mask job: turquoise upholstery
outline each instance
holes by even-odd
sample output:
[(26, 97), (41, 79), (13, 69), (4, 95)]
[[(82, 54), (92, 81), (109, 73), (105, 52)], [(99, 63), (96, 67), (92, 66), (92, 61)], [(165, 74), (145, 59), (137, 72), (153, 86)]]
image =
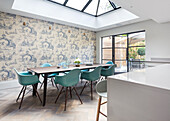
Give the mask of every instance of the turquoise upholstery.
[(38, 83), (40, 83), (40, 82), (37, 75), (32, 75), (31, 73), (27, 72), (18, 72), (15, 68), (14, 70), (16, 71), (18, 78), (19, 83), (24, 86), (31, 85)]
[(79, 76), (81, 71), (79, 70), (81, 69), (73, 69), (75, 70), (68, 71), (70, 72), (66, 74), (61, 76), (62, 75), (56, 75), (55, 78), (55, 83), (58, 84), (59, 84), (65, 87), (70, 87), (76, 85), (79, 81)]
[(44, 64), (39, 67), (51, 67), (52, 65), (48, 63), (44, 63)]
[(81, 70), (81, 72), (89, 71), (89, 69), (83, 69), (85, 70)]
[(28, 85), (32, 85), (41, 103), (42, 103), (41, 99), (39, 95), (35, 86), (35, 84), (40, 83), (39, 79), (37, 75), (32, 75), (31, 73), (27, 72), (18, 72), (14, 67), (14, 69), (17, 74), (19, 83), (22, 85), (23, 85), (23, 86), (16, 100), (16, 103), (20, 97), (21, 93), (23, 94), (22, 97), (19, 107), (20, 110), (23, 101), (26, 89)]
[(109, 61), (105, 64), (115, 64), (111, 61)]
[(98, 66), (100, 67), (97, 67), (92, 71), (91, 72), (87, 71), (82, 72), (81, 77), (81, 79), (85, 79), (90, 81), (94, 81), (99, 79), (100, 78), (102, 66)]
[(66, 111), (67, 100), (68, 90), (69, 88), (70, 94), (71, 99), (72, 97), (72, 90), (74, 90), (81, 103), (82, 104), (83, 104), (77, 92), (75, 87), (74, 87), (79, 81), (80, 73), (81, 73), (80, 69), (75, 69), (73, 70), (72, 70), (68, 72), (64, 75), (63, 76), (57, 75), (55, 77), (55, 82), (56, 84), (60, 84), (62, 87), (56, 99), (55, 103), (56, 103), (58, 99), (62, 92), (63, 88), (65, 88), (65, 106), (64, 111)]
[[(92, 82), (97, 80), (100, 79), (102, 66), (100, 66), (96, 67), (93, 71), (89, 72), (88, 70), (88, 72), (84, 71), (86, 72), (82, 72), (81, 77), (81, 79), (85, 79), (89, 81), (91, 84), (91, 100), (93, 100), (93, 86)], [(80, 96), (81, 95), (85, 87), (86, 87), (87, 81), (86, 82), (83, 88), (82, 87), (82, 91), (80, 92)]]
[(108, 68), (102, 68), (101, 72), (101, 76), (105, 76), (105, 77), (109, 76), (114, 75), (115, 69), (115, 65), (113, 65)]
[[(51, 67), (52, 65), (48, 63), (44, 63), (44, 64), (39, 67)], [(57, 74), (58, 76), (58, 73), (55, 73), (48, 75), (48, 78), (51, 78), (56, 76)], [(44, 76), (43, 74), (42, 76)]]

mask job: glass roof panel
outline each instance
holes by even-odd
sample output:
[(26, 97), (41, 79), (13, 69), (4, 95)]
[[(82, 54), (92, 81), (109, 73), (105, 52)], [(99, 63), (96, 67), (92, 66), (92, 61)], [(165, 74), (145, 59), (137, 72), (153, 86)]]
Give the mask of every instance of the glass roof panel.
[(114, 9), (111, 5), (109, 1), (107, 0), (100, 0), (100, 2), (97, 15), (99, 15), (107, 12)]
[[(78, 11), (82, 12), (87, 13), (96, 17), (102, 14), (104, 14), (110, 11), (115, 10), (119, 8), (121, 8), (121, 7), (109, 0), (46, 0), (48, 1), (55, 2), (60, 4), (66, 7), (72, 8)], [(98, 11), (97, 10), (97, 5), (98, 7)], [(99, 2), (99, 6), (98, 6), (98, 2)], [(97, 11), (97, 16), (96, 14)]]
[(85, 5), (86, 5), (89, 0), (68, 0), (68, 3), (65, 5), (70, 7), (76, 9), (77, 9), (81, 11)]
[(116, 7), (117, 8), (121, 7), (119, 6), (115, 3), (114, 4)]
[(65, 0), (50, 0), (61, 4), (64, 4)]
[(92, 0), (92, 1), (87, 8), (86, 8), (84, 12), (94, 15), (96, 15), (97, 6), (98, 4), (98, 0)]

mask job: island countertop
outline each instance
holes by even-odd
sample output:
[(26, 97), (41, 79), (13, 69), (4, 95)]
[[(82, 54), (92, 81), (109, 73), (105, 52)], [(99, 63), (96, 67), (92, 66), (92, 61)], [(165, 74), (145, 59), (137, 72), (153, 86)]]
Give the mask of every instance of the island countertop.
[(170, 64), (165, 64), (161, 65), (154, 67), (147, 68), (139, 70), (134, 70), (136, 71), (120, 74), (107, 77), (109, 78), (116, 79), (118, 80), (130, 82), (138, 84), (142, 84), (143, 85), (155, 87), (163, 89), (170, 90)]
[(107, 101), (108, 99), (107, 108), (107, 116), (108, 114), (107, 120), (110, 121), (170, 121), (170, 69), (170, 65), (168, 64), (163, 64), (165, 65), (160, 65), (130, 72), (122, 74), (115, 75), (108, 78), (107, 85)]

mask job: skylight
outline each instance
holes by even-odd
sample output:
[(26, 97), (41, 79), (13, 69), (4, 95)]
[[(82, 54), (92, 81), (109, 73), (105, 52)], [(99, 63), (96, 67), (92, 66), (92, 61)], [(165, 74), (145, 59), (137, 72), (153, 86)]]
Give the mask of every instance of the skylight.
[(61, 4), (64, 4), (65, 0), (50, 0)]
[(120, 8), (121, 7), (117, 5), (109, 0), (47, 0), (49, 1), (71, 8), (78, 11), (86, 13), (90, 15), (92, 15), (96, 17), (104, 14), (115, 10)]
[(77, 9), (81, 11), (86, 4), (87, 4), (88, 0), (68, 0), (68, 3), (66, 5), (72, 8), (73, 8)]

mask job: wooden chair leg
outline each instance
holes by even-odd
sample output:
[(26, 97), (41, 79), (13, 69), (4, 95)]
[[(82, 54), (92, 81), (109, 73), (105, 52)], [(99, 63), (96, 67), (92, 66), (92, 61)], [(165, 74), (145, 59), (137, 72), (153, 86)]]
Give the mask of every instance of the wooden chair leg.
[(72, 92), (71, 87), (69, 87), (70, 92), (70, 96), (72, 99)]
[(16, 102), (18, 102), (18, 98), (19, 99), (22, 92), (23, 92), (24, 86), (23, 86), (16, 100)]
[(44, 81), (43, 81), (40, 86), (40, 90), (41, 89), (44, 83)]
[(102, 75), (100, 80), (102, 80), (100, 81), (104, 80)]
[(58, 88), (57, 84), (55, 84), (56, 87), (59, 91), (59, 86)]
[(83, 103), (80, 97), (77, 92), (76, 88), (74, 86), (73, 89), (75, 92), (81, 103), (82, 105)]
[(83, 88), (80, 93), (80, 96), (84, 90), (85, 86), (86, 88), (87, 80)]
[(24, 88), (22, 97), (19, 107), (20, 110), (22, 104), (25, 93), (26, 89), (26, 86), (24, 86)]
[(55, 101), (55, 103), (56, 103), (58, 99), (61, 94), (64, 87), (62, 87)]
[(54, 80), (55, 79), (51, 78), (51, 82), (53, 87), (54, 87)]
[(99, 115), (100, 111), (101, 101), (102, 97), (100, 96), (99, 95), (98, 106), (97, 112), (96, 121), (99, 121)]
[(35, 90), (38, 97), (41, 103), (42, 103), (42, 101), (40, 97), (38, 92), (37, 91), (37, 90), (33, 84), (34, 91)]
[(68, 87), (66, 87), (65, 100), (65, 106), (64, 111), (66, 111), (67, 99), (68, 91)]
[(91, 100), (93, 100), (93, 85), (91, 80)]

